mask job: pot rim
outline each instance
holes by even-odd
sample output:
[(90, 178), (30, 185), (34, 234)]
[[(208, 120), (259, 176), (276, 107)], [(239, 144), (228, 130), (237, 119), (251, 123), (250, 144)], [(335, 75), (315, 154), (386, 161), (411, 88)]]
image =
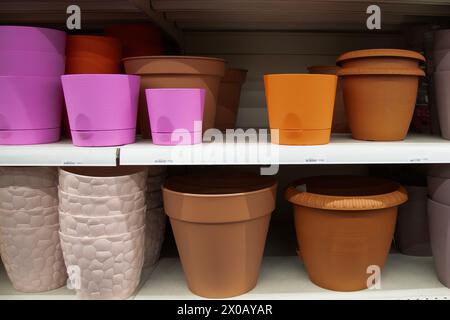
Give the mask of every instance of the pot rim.
[(58, 185), (58, 193), (60, 193), (66, 196), (74, 198), (91, 199), (101, 200), (105, 199), (118, 198), (120, 199), (130, 197), (130, 198), (138, 196), (141, 194), (144, 198), (147, 192), (146, 190), (139, 191), (125, 195), (113, 196), (89, 196), (73, 194), (67, 192), (63, 190)]
[(147, 205), (144, 205), (144, 206), (140, 208), (130, 212), (126, 213), (115, 214), (98, 216), (96, 215), (91, 215), (93, 216), (87, 215), (71, 214), (71, 213), (61, 210), (63, 209), (58, 208), (58, 215), (69, 216), (74, 217), (74, 219), (106, 219), (118, 217), (126, 217), (131, 215), (135, 215), (141, 212), (144, 212), (144, 216), (147, 209)]
[(291, 77), (309, 77), (314, 78), (312, 77), (321, 78), (334, 78), (338, 77), (336, 75), (324, 74), (318, 74), (300, 73), (282, 73), (278, 74), (266, 74), (265, 73), (264, 78), (272, 78)]
[(77, 241), (83, 241), (96, 240), (103, 239), (118, 238), (122, 238), (125, 236), (129, 236), (132, 238), (138, 237), (140, 233), (145, 230), (146, 226), (147, 225), (143, 224), (145, 225), (135, 230), (125, 233), (118, 234), (114, 235), (106, 235), (97, 237), (93, 237), (81, 236), (83, 237), (72, 236), (65, 234), (60, 231), (58, 231), (59, 236), (64, 238), (64, 237), (69, 239), (72, 241), (70, 242)]
[(201, 198), (216, 198), (237, 197), (251, 195), (253, 195), (259, 193), (266, 192), (271, 190), (275, 187), (278, 187), (278, 182), (276, 182), (271, 186), (260, 189), (246, 192), (227, 193), (219, 194), (205, 194), (189, 193), (171, 190), (172, 189), (167, 189), (163, 183), (161, 190), (162, 189), (164, 193), (165, 192), (169, 193), (186, 197)]
[(433, 204), (434, 205), (440, 207), (438, 206), (448, 209), (450, 212), (450, 205), (447, 205), (439, 202), (433, 199), (429, 196), (428, 195), (427, 200), (428, 202)]
[(132, 79), (140, 79), (140, 75), (124, 74), (100, 74), (102, 73), (90, 74), (87, 73), (83, 74), (70, 74), (60, 75), (61, 79), (83, 78), (107, 78), (112, 80), (115, 79), (127, 78)]
[[(58, 170), (59, 176), (62, 172), (65, 175), (70, 175), (83, 178), (87, 178), (108, 179), (115, 179), (128, 177), (127, 178), (137, 175), (142, 175), (145, 171), (145, 175), (147, 178), (147, 173), (148, 171), (145, 166), (136, 166), (135, 171), (131, 173), (127, 173), (119, 175), (111, 176), (94, 176), (86, 175), (70, 171), (71, 170), (77, 170), (74, 168), (81, 168), (80, 170), (91, 168), (97, 168), (95, 167), (68, 167), (68, 170), (67, 168), (59, 167)], [(109, 168), (119, 168), (117, 167), (106, 167)], [(59, 188), (60, 186), (56, 187)]]
[(145, 60), (143, 59), (150, 60), (177, 60), (181, 59), (186, 60), (209, 60), (213, 61), (226, 63), (226, 60), (224, 59), (212, 57), (194, 56), (190, 56), (170, 55), (160, 55), (156, 56), (145, 56), (127, 57), (122, 59), (121, 58), (122, 62), (136, 60)]
[(53, 28), (45, 27), (27, 26), (9, 25), (1, 25), (0, 28), (0, 30), (4, 28), (24, 29), (33, 29), (38, 30), (42, 29), (52, 31), (58, 32), (66, 34), (66, 32), (62, 30)]
[(372, 58), (383, 57), (396, 57), (406, 59), (410, 59), (417, 60), (421, 62), (425, 62), (426, 60), (424, 56), (416, 51), (400, 49), (383, 49), (369, 49), (357, 50), (344, 53), (339, 56), (336, 60), (337, 65), (341, 65), (344, 61), (356, 59)]
[(389, 75), (410, 76), (426, 76), (425, 71), (419, 68), (396, 68), (398, 69), (390, 68), (341, 68), (337, 73), (338, 76), (344, 76), (367, 75)]

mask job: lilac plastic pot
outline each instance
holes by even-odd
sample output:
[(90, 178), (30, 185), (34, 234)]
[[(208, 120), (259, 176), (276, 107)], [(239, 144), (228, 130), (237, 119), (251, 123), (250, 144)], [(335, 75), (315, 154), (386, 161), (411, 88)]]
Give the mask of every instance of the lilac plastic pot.
[(0, 144), (6, 144), (10, 145), (19, 144), (28, 144), (51, 143), (59, 140), (62, 106), (63, 101), (60, 77), (0, 76)]
[(0, 75), (19, 76), (60, 76), (64, 74), (65, 68), (65, 56), (59, 54), (43, 52), (21, 51), (0, 51)]
[(128, 144), (135, 141), (138, 102), (140, 82), (140, 77), (132, 75), (104, 74), (78, 74), (76, 75), (65, 75), (61, 76), (73, 143), (77, 146), (114, 146)]
[(450, 71), (450, 49), (446, 49), (442, 50), (437, 50), (433, 52), (433, 57), (435, 69), (437, 71)]
[(434, 50), (450, 49), (450, 29), (445, 29), (447, 30), (440, 30), (435, 33), (434, 46)]
[(61, 55), (65, 55), (66, 33), (55, 29), (21, 26), (0, 26), (0, 51), (19, 50), (27, 51), (44, 52), (57, 53)]
[(145, 89), (153, 143), (159, 145), (199, 144), (202, 140), (202, 125), (205, 95), (205, 89), (195, 88), (166, 88), (162, 89)]
[(428, 190), (428, 194), (431, 198), (433, 200), (446, 205), (450, 205), (450, 179), (441, 177), (428, 176), (427, 178)]
[(449, 90), (450, 82), (450, 71), (439, 71), (434, 73), (435, 95), (437, 106), (438, 111), (441, 134), (444, 139), (450, 140), (450, 88)]
[(440, 282), (450, 289), (450, 207), (439, 203), (428, 198), (428, 211), (431, 245), (435, 266), (437, 276)]

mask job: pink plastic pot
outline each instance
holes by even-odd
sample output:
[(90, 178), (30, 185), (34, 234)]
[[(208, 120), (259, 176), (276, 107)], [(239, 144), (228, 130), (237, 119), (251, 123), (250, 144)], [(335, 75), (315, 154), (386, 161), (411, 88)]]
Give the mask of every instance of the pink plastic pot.
[(193, 89), (183, 88), (179, 89), (171, 88), (163, 89), (145, 89), (153, 143), (159, 145), (199, 144), (202, 140), (202, 125), (205, 96), (205, 89)]
[(127, 144), (135, 142), (137, 114), (140, 80), (139, 76), (110, 74), (82, 74), (78, 75), (65, 75), (61, 76), (73, 142), (77, 146), (114, 146)]
[(59, 54), (43, 52), (21, 51), (0, 51), (0, 75), (15, 76), (59, 76), (64, 74), (65, 64), (65, 56)]
[(0, 51), (9, 50), (18, 50), (40, 52), (44, 52), (57, 53), (61, 55), (65, 55), (66, 34), (65, 32), (53, 29), (23, 26), (0, 26)]
[(0, 76), (0, 95), (1, 99), (0, 108), (0, 144), (14, 145), (15, 144), (28, 144), (51, 143), (59, 140), (62, 105), (63, 99), (62, 94), (61, 83), (59, 77)]

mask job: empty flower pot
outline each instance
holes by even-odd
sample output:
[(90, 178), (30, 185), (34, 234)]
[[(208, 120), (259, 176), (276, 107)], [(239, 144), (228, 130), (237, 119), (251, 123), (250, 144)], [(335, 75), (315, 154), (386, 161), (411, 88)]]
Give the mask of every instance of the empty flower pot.
[(153, 143), (159, 145), (197, 144), (202, 142), (202, 121), (205, 97), (205, 89), (169, 89), (145, 89)]
[(23, 51), (0, 51), (0, 76), (38, 76), (49, 77), (53, 76), (57, 77), (64, 74), (65, 66), (65, 56), (57, 53), (45, 52)]
[(128, 144), (135, 142), (137, 112), (139, 92), (139, 76), (122, 75), (87, 74), (85, 75), (66, 75), (61, 77), (62, 81), (70, 125), (73, 143), (77, 146), (112, 146)]
[(167, 179), (163, 186), (164, 208), (170, 219), (182, 265), (188, 286), (192, 292), (198, 295), (211, 298), (221, 298), (235, 296), (248, 292), (255, 287), (258, 276), (271, 214), (275, 207), (276, 190), (277, 184), (271, 177), (248, 174), (225, 174), (216, 173), (180, 176)]
[(333, 75), (289, 74), (273, 74), (264, 76), (265, 90), (266, 99), (272, 143), (291, 145), (317, 145), (329, 143), (330, 137), (337, 82), (337, 76)]
[(141, 75), (140, 111), (138, 116), (143, 137), (148, 138), (150, 130), (145, 93), (145, 89), (152, 88), (196, 88), (205, 89), (205, 103), (203, 117), (203, 132), (214, 127), (216, 111), (216, 106), (220, 83), (221, 79), (225, 72), (225, 60), (206, 57), (174, 56), (148, 56), (142, 57), (127, 58), (123, 60), (126, 72), (129, 74), (136, 74)]
[(434, 65), (435, 69), (437, 72), (444, 71), (450, 71), (450, 49), (445, 49), (443, 50), (437, 50), (433, 52)]
[(450, 49), (450, 29), (445, 29), (447, 30), (442, 30), (436, 31), (434, 39), (434, 50), (441, 50)]
[(80, 286), (75, 288), (79, 298), (84, 299), (125, 299), (130, 297), (135, 291), (139, 283), (143, 264), (144, 236), (144, 227), (128, 233), (118, 235), (92, 238), (88, 237), (74, 237), (66, 235), (60, 232), (61, 244), (65, 263), (68, 269), (75, 270), (75, 275), (78, 276)]
[(57, 186), (57, 172), (56, 168), (50, 167), (0, 167), (0, 187), (19, 187), (40, 188), (53, 187)]
[(227, 69), (224, 76), (221, 81), (218, 98), (215, 123), (215, 128), (222, 130), (235, 129), (237, 117), (242, 86), (246, 80), (247, 70), (239, 69)]
[(393, 238), (397, 213), (397, 206), (405, 202), (408, 198), (405, 190), (397, 184), (386, 180), (368, 177), (348, 176), (322, 176), (302, 179), (295, 182), (286, 190), (285, 195), (286, 199), (294, 204), (294, 215), (298, 246), (310, 279), (317, 285), (327, 289), (339, 291), (352, 291), (365, 289), (372, 285), (370, 278), (375, 270), (381, 270), (385, 263)]
[(146, 217), (145, 234), (144, 264), (144, 267), (149, 267), (155, 265), (159, 259), (162, 246), (164, 240), (166, 225), (167, 218), (163, 209), (164, 208), (154, 208), (152, 209), (147, 209)]
[(395, 242), (396, 246), (401, 253), (414, 256), (432, 256), (431, 250), (429, 233), (427, 207), (427, 186), (415, 186), (411, 185), (405, 187), (408, 193), (408, 201), (399, 207), (395, 236)]
[(34, 210), (50, 208), (54, 207), (58, 205), (58, 198), (57, 187), (44, 187), (34, 188), (17, 186), (19, 187), (8, 187), (0, 188), (0, 209), (11, 210)]
[(16, 290), (24, 292), (40, 292), (52, 290), (61, 287), (65, 285), (67, 276), (61, 249), (58, 233), (59, 224), (55, 225), (35, 228), (0, 228), (0, 249), (1, 257), (9, 278)]
[(12, 50), (54, 53), (64, 56), (65, 54), (66, 38), (66, 33), (55, 29), (21, 26), (0, 26), (0, 51), (8, 51)]
[(28, 210), (10, 210), (0, 209), (0, 228), (35, 228), (54, 225), (59, 223), (58, 214), (58, 209), (56, 205), (55, 207), (45, 208), (32, 209)]
[(450, 92), (449, 88), (450, 80), (450, 71), (440, 71), (434, 73), (435, 94), (437, 107), (438, 111), (440, 128), (442, 137), (450, 141)]
[(359, 50), (347, 52), (341, 55), (337, 59), (337, 64), (343, 69), (373, 69), (383, 69), (392, 70), (403, 69), (414, 70), (420, 68), (420, 63), (425, 62), (425, 58), (419, 53), (414, 51), (397, 49), (367, 49), (365, 50)]
[(58, 141), (60, 136), (62, 102), (63, 102), (61, 83), (59, 77), (10, 76), (0, 76), (0, 94), (2, 101), (2, 106), (0, 109), (0, 144), (12, 145), (49, 143)]
[[(347, 133), (351, 131), (348, 124), (343, 95), (343, 91), (342, 80), (338, 79), (336, 91), (336, 95), (334, 107), (332, 124), (331, 131), (337, 133)], [(338, 66), (312, 66), (308, 68), (309, 73), (314, 74), (325, 74), (336, 75), (339, 68)]]
[(444, 205), (430, 199), (428, 199), (428, 211), (430, 234), (430, 239), (437, 277), (442, 284), (449, 288), (450, 288), (450, 216), (450, 206)]

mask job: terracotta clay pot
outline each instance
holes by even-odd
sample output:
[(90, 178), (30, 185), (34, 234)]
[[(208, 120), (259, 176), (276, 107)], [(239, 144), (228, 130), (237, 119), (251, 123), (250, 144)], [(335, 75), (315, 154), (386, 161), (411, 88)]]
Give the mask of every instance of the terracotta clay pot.
[(149, 121), (145, 93), (145, 89), (152, 88), (201, 88), (206, 90), (205, 95), (205, 101), (203, 119), (203, 132), (214, 126), (216, 111), (216, 105), (219, 89), (221, 79), (225, 72), (225, 60), (205, 57), (173, 56), (149, 56), (145, 57), (137, 57), (123, 59), (126, 73), (141, 75), (141, 89), (139, 110), (138, 115), (142, 136), (147, 139), (150, 135)]
[(449, 88), (450, 80), (450, 71), (441, 71), (434, 73), (434, 82), (435, 86), (436, 102), (438, 111), (440, 128), (442, 137), (450, 141), (450, 92)]
[(166, 212), (170, 219), (186, 280), (191, 291), (198, 295), (211, 298), (221, 298), (239, 295), (249, 291), (255, 287), (257, 280), (264, 249), (267, 232), (272, 211), (274, 210), (277, 184), (272, 178), (265, 176), (258, 176), (247, 174), (234, 174), (217, 173), (213, 174), (191, 175), (169, 178), (163, 186), (164, 206)]
[(293, 74), (273, 74), (264, 76), (265, 90), (266, 99), (272, 143), (276, 143), (288, 145), (317, 145), (329, 143), (330, 137), (337, 82), (337, 76), (331, 75)]
[(399, 185), (387, 180), (369, 177), (347, 176), (323, 176), (302, 179), (295, 182), (287, 189), (285, 195), (286, 199), (294, 204), (294, 215), (298, 246), (308, 274), (312, 282), (323, 288), (339, 291), (352, 291), (365, 289), (373, 284), (370, 280), (372, 266), (382, 269), (388, 255), (394, 233), (398, 205), (404, 203), (407, 199), (406, 191)]
[(247, 74), (247, 70), (239, 69), (227, 69), (224, 76), (221, 81), (219, 92), (216, 114), (215, 128), (222, 130), (231, 129), (235, 128), (240, 100), (241, 88), (246, 79)]
[[(334, 133), (349, 133), (350, 129), (347, 120), (343, 95), (343, 91), (342, 80), (338, 78), (336, 93), (331, 131)], [(325, 74), (336, 75), (338, 70), (341, 69), (337, 66), (312, 66), (308, 68), (309, 73), (314, 74)]]

